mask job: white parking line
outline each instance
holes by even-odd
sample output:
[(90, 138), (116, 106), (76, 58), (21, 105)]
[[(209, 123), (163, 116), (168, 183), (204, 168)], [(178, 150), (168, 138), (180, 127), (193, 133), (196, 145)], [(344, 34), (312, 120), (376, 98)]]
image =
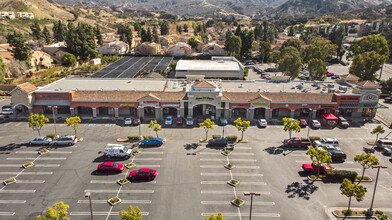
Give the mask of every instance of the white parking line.
[(20, 123), (16, 123), (15, 126), (19, 126), (24, 122), (18, 122)]
[[(201, 194), (231, 194), (234, 192), (232, 191), (225, 190), (217, 191), (213, 190), (209, 190), (203, 191), (202, 189)], [(265, 191), (261, 191), (260, 194), (265, 195), (270, 195), (270, 192)], [(237, 193), (242, 194), (244, 194), (242, 193), (247, 191), (245, 191), (236, 191)]]
[(380, 186), (389, 191), (392, 191), (392, 188), (391, 187), (387, 187), (383, 185), (380, 185)]
[(133, 160), (162, 160), (162, 158), (136, 158)]
[[(252, 213), (252, 217), (280, 217), (280, 214), (276, 213)], [(238, 215), (238, 213), (222, 213), (222, 216), (225, 217), (237, 217)], [(213, 214), (215, 215), (216, 213), (202, 213), (200, 214), (204, 217), (207, 217)], [(241, 216), (249, 216), (249, 213), (241, 213)]]
[[(242, 169), (258, 169), (261, 167), (257, 166), (235, 166), (235, 168)], [(221, 165), (200, 165), (200, 168), (223, 168), (223, 166)]]
[[(60, 167), (60, 164), (35, 164), (35, 167)], [(22, 165), (20, 164), (0, 164), (0, 167), (22, 167)]]
[[(70, 154), (73, 152), (71, 151), (50, 151), (50, 154)], [(14, 153), (21, 154), (38, 154), (38, 151), (18, 151)]]
[[(201, 204), (206, 205), (224, 205), (231, 204), (231, 202), (229, 201), (201, 201)], [(253, 202), (253, 205), (260, 206), (268, 206), (266, 205), (271, 206), (276, 204), (273, 202)], [(249, 203), (245, 203), (245, 205), (250, 205)]]
[(0, 212), (0, 216), (11, 216), (15, 215), (15, 212)]
[(290, 153), (289, 155), (293, 157), (299, 157), (304, 156), (309, 157), (309, 155), (303, 154), (298, 154)]
[(163, 152), (150, 152), (142, 151), (142, 154), (163, 154)]
[(91, 180), (90, 183), (93, 184), (116, 184), (116, 181), (104, 180)]
[[(233, 176), (242, 176), (257, 177), (261, 177), (264, 175), (262, 174), (257, 174), (241, 173), (232, 173)], [(201, 176), (230, 176), (230, 173), (200, 173)]]
[(152, 167), (160, 167), (160, 165), (142, 165), (136, 164), (136, 167), (149, 167), (147, 168)]
[[(222, 153), (219, 152), (202, 152), (198, 154), (202, 155), (218, 155)], [(236, 152), (232, 154), (239, 155), (254, 155), (254, 153), (239, 153)]]
[[(201, 181), (201, 184), (204, 185), (216, 185), (227, 184), (227, 181)], [(241, 185), (268, 185), (264, 182), (240, 182)]]
[(16, 175), (20, 173), (20, 175), (51, 175), (54, 173), (52, 172), (22, 172), (24, 173), (16, 172), (0, 172), (0, 175)]
[[(257, 160), (255, 159), (230, 159), (230, 161), (245, 162), (257, 162)], [(225, 159), (209, 158), (208, 158), (200, 158), (200, 161), (228, 161)]]
[(37, 191), (35, 190), (4, 190), (0, 191), (0, 193), (34, 193)]
[[(121, 190), (121, 193), (133, 193), (137, 194), (148, 193), (154, 193), (154, 190)], [(106, 189), (98, 190), (92, 190), (86, 189), (88, 190), (84, 190), (84, 192), (99, 193), (116, 193), (119, 191), (117, 190), (104, 190)]]
[(21, 164), (0, 164), (0, 167), (16, 167), (20, 168), (21, 166)]
[(251, 147), (235, 147), (235, 150), (250, 150), (253, 148)]
[[(121, 203), (128, 204), (150, 204), (153, 202), (150, 200), (121, 200)], [(91, 202), (96, 204), (107, 203), (107, 200), (92, 200)], [(89, 200), (78, 200), (77, 204), (78, 203), (83, 203), (81, 204), (88, 203), (89, 203)]]
[[(114, 215), (119, 215), (119, 212), (115, 212), (111, 213), (107, 212), (98, 212), (94, 211), (94, 216), (102, 216), (111, 215), (116, 216)], [(92, 214), (89, 212), (71, 212), (70, 215), (79, 216), (89, 216)], [(139, 213), (143, 216), (148, 216), (149, 214), (149, 212), (141, 212)]]
[(360, 168), (354, 168), (340, 167), (333, 167), (340, 170), (351, 170), (362, 171), (362, 169)]
[(21, 204), (26, 203), (26, 200), (0, 200), (0, 203), (3, 204)]
[(8, 124), (4, 124), (3, 127), (7, 127), (12, 124), (10, 123), (6, 123)]
[(18, 184), (21, 183), (45, 183), (45, 180), (17, 180), (16, 184), (17, 182)]
[(241, 185), (267, 185), (267, 183), (265, 182), (240, 182)]
[[(36, 158), (28, 157), (9, 157), (11, 158), (7, 158), (7, 160), (35, 160)], [(39, 160), (66, 160), (66, 158), (60, 157), (62, 158), (57, 158), (45, 157), (41, 157), (43, 158), (38, 158), (36, 159)]]

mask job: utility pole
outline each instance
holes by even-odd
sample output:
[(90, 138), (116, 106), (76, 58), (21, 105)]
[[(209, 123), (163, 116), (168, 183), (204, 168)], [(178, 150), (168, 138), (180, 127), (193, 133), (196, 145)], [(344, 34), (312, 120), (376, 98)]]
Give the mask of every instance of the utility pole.
[(371, 204), (370, 208), (367, 211), (366, 216), (372, 216), (373, 214), (373, 206), (376, 190), (379, 174), (380, 168), (387, 168), (386, 166), (378, 165), (376, 166), (372, 166), (372, 168), (377, 168), (378, 170), (377, 169), (377, 174), (374, 188)]
[(308, 122), (308, 128), (307, 135), (307, 139), (309, 139), (310, 128), (311, 120), (312, 109), (309, 109), (309, 112), (308, 117), (309, 115), (308, 119), (309, 117)]
[(57, 107), (58, 106), (48, 106), (52, 108), (53, 119), (54, 121), (54, 126), (55, 130), (56, 138), (58, 138), (57, 128), (56, 125), (55, 110)]
[(259, 196), (262, 194), (259, 192), (244, 192), (244, 196), (251, 196), (250, 212), (249, 219), (250, 220), (251, 220), (252, 212), (253, 200), (253, 196)]

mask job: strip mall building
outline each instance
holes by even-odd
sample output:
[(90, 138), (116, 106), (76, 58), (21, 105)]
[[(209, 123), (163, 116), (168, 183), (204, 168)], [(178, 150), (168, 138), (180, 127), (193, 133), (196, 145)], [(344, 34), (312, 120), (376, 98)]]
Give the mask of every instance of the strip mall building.
[(261, 118), (267, 119), (284, 117), (303, 118), (316, 118), (326, 113), (331, 113), (351, 117), (374, 117), (377, 109), (385, 107), (378, 103), (380, 91), (378, 86), (370, 82), (350, 82), (348, 77), (343, 77), (343, 81), (338, 83), (326, 82), (314, 82), (292, 81), (288, 82), (254, 81), (200, 81), (157, 79), (107, 79), (85, 78), (64, 78), (41, 88), (25, 83), (18, 86), (11, 92), (12, 98), (12, 105), (15, 110), (15, 117), (26, 116), (31, 112), (51, 115), (53, 109), (57, 115), (72, 116), (77, 115), (83, 118), (120, 117), (139, 117), (147, 119), (161, 119), (169, 115), (187, 117), (201, 116), (216, 119), (223, 117), (230, 119), (241, 117), (250, 120)]

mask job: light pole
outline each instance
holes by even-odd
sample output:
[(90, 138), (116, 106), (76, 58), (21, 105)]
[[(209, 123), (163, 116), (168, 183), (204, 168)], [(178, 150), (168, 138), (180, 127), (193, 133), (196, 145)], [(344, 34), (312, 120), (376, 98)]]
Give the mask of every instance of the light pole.
[(52, 111), (54, 123), (55, 130), (56, 138), (58, 138), (57, 128), (56, 125), (55, 110), (57, 107), (58, 106), (48, 106), (52, 108)]
[(372, 198), (371, 206), (370, 207), (367, 211), (366, 215), (368, 216), (372, 216), (373, 214), (373, 206), (375, 194), (378, 180), (380, 168), (387, 168), (386, 166), (378, 165), (376, 166), (372, 166), (372, 168), (377, 168), (378, 170), (377, 169), (377, 174), (375, 183), (374, 190)]
[(91, 193), (90, 192), (86, 192), (85, 195), (86, 199), (88, 197), (89, 198), (90, 208), (91, 220), (93, 220), (93, 215), (92, 206), (91, 197)]
[(252, 213), (253, 197), (254, 196), (259, 196), (262, 194), (259, 192), (244, 192), (244, 196), (251, 196), (250, 212), (249, 220), (251, 220)]
[(140, 110), (140, 105), (138, 108), (138, 112), (139, 126), (139, 140), (141, 141), (142, 140), (141, 131), (141, 125)]
[(309, 139), (310, 127), (311, 121), (310, 123), (311, 117), (311, 113), (312, 109), (309, 109), (308, 120), (308, 128), (307, 135), (307, 139)]

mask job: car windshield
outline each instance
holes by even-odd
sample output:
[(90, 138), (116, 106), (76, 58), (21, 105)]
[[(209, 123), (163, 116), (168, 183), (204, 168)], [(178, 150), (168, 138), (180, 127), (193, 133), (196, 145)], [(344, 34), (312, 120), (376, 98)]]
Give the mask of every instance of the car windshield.
[(122, 150), (125, 152), (127, 152), (129, 150), (125, 147), (124, 146)]
[(113, 163), (113, 167), (118, 167), (118, 163)]
[(130, 118), (126, 118), (126, 121), (130, 121), (132, 119)]

